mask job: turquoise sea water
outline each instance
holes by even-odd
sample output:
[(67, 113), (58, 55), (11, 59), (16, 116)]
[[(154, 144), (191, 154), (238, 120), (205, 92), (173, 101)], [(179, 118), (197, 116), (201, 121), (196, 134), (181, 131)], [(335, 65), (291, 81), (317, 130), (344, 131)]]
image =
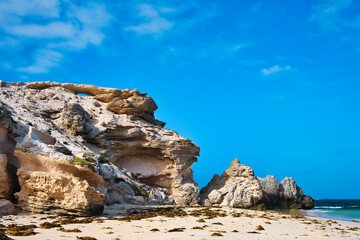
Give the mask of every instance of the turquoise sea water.
[(331, 219), (338, 220), (342, 220), (349, 221), (356, 220), (360, 221), (360, 199), (348, 199), (344, 200), (336, 199), (324, 199), (322, 200), (316, 200), (316, 207), (313, 209), (304, 211), (306, 215), (312, 216), (316, 216)]

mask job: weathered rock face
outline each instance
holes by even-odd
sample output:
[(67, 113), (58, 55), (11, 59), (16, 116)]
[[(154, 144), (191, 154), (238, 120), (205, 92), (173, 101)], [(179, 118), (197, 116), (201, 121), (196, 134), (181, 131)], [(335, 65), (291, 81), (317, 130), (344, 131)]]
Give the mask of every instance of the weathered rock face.
[(193, 179), (191, 166), (197, 159), (200, 149), (189, 140), (178, 135), (175, 131), (164, 129), (165, 123), (154, 119), (154, 112), (157, 108), (155, 102), (149, 97), (137, 90), (123, 90), (97, 87), (90, 85), (67, 84), (48, 82), (18, 83), (2, 83), (0, 89), (0, 181), (0, 198), (12, 198), (15, 191), (21, 209), (37, 212), (48, 212), (84, 215), (100, 213), (105, 204), (123, 203), (138, 204), (176, 204), (187, 205), (199, 203), (199, 194), (197, 185)]
[(5, 215), (11, 215), (16, 213), (16, 210), (13, 203), (11, 201), (4, 199), (0, 199), (0, 216)]
[(201, 201), (206, 205), (219, 204), (223, 206), (228, 206), (240, 208), (257, 208), (261, 206), (261, 200), (263, 197), (263, 193), (260, 184), (254, 175), (253, 170), (249, 167), (240, 163), (238, 159), (234, 159), (230, 166), (221, 176), (215, 175), (211, 181), (206, 187), (201, 190)]
[(257, 178), (260, 183), (264, 196), (264, 197), (263, 201), (266, 203), (266, 207), (271, 209), (278, 208), (282, 209), (287, 208), (287, 206), (283, 200), (283, 199), (280, 192), (280, 188), (279, 184), (277, 180), (274, 176), (269, 175), (265, 177), (267, 178), (261, 178), (257, 177)]
[(253, 169), (240, 163), (236, 158), (227, 170), (225, 170), (221, 177), (215, 174), (213, 178), (207, 186), (201, 190), (201, 203), (210, 205), (217, 204), (234, 207), (245, 208), (251, 208), (284, 209), (295, 208), (310, 209), (315, 206), (315, 201), (309, 196), (304, 195), (302, 189), (297, 186), (293, 178), (285, 178), (279, 183), (275, 177), (269, 175), (265, 178), (254, 177)]
[(9, 199), (11, 199), (12, 193), (12, 184), (11, 179), (7, 171), (7, 165), (8, 161), (7, 160), (7, 156), (4, 154), (0, 154), (0, 198)]
[(291, 178), (285, 177), (280, 183), (279, 187), (280, 193), (282, 198), (290, 208), (295, 208), (310, 209), (314, 207), (315, 205), (315, 201), (309, 196), (307, 196), (303, 194), (303, 190), (299, 187), (297, 185), (294, 179), (290, 177)]

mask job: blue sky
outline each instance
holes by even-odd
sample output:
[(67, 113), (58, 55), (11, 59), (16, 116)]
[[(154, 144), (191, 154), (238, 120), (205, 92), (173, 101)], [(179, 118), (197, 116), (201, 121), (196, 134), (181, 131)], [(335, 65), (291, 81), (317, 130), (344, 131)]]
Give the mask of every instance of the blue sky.
[(175, 130), (201, 147), (201, 155), (198, 162), (193, 165), (196, 179), (202, 187), (209, 181), (214, 173), (221, 174), (236, 156), (241, 162), (254, 168), (256, 175), (264, 177), (268, 174), (274, 175), (280, 180), (286, 176), (293, 176), (306, 193), (316, 198), (360, 198), (360, 110), (359, 106), (360, 94), (360, 2), (351, 0), (293, 1), (189, 1), (79, 1), (57, 0), (0, 0), (0, 79), (7, 81), (54, 81), (93, 84), (108, 87), (138, 89), (151, 95), (159, 106), (155, 117), (168, 123), (166, 127)]

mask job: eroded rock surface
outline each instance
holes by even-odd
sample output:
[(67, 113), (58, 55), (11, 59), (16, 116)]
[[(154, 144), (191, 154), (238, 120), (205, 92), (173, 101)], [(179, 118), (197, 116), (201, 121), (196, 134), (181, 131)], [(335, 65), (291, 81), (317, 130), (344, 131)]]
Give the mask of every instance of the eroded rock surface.
[(165, 123), (155, 119), (154, 111), (158, 108), (152, 98), (136, 90), (104, 88), (88, 85), (49, 82), (11, 83), (2, 82), (0, 89), (0, 166), (1, 179), (0, 190), (1, 198), (15, 194), (22, 209), (37, 212), (65, 213), (83, 215), (100, 213), (105, 204), (123, 203), (138, 204), (177, 204), (186, 205), (197, 204), (199, 200), (198, 186), (193, 179), (191, 166), (197, 159), (200, 149), (189, 140), (182, 137), (174, 131), (163, 128)]
[(279, 187), (279, 191), (282, 198), (290, 208), (295, 208), (310, 209), (314, 207), (315, 205), (315, 201), (309, 196), (307, 196), (303, 194), (303, 190), (299, 187), (297, 185), (294, 179), (290, 177), (290, 178), (286, 177), (280, 182)]
[(12, 215), (16, 213), (16, 210), (14, 205), (11, 201), (4, 199), (0, 199), (0, 216), (5, 215)]
[(234, 159), (227, 170), (225, 170), (221, 177), (215, 174), (213, 178), (208, 185), (201, 190), (201, 202), (206, 205), (211, 205), (218, 204), (224, 206), (228, 206), (241, 208), (270, 209), (286, 209), (295, 208), (310, 209), (315, 206), (315, 201), (309, 196), (304, 195), (302, 189), (297, 186), (293, 178), (289, 178), (287, 177), (279, 183), (275, 177), (269, 175), (265, 178), (255, 177), (253, 169), (240, 163), (238, 159)]
[[(7, 199), (11, 199), (12, 193), (12, 184), (11, 179), (8, 173), (7, 169), (7, 165), (8, 161), (7, 160), (7, 156), (4, 154), (0, 154), (0, 199), (2, 198)], [(1, 145), (1, 141), (0, 139), (0, 143)]]
[(263, 198), (263, 193), (259, 182), (254, 175), (253, 170), (249, 167), (240, 163), (238, 159), (232, 161), (230, 166), (221, 176), (215, 175), (208, 185), (201, 190), (201, 200), (205, 205), (209, 205), (218, 204), (222, 206), (228, 206), (240, 208), (257, 208), (261, 205), (261, 201)]

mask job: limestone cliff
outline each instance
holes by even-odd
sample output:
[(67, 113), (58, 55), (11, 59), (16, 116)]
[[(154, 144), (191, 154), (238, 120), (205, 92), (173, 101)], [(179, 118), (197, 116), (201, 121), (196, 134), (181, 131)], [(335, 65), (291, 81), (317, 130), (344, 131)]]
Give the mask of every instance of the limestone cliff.
[(190, 205), (198, 203), (199, 199), (198, 187), (193, 178), (191, 166), (197, 159), (200, 149), (189, 140), (182, 137), (174, 131), (163, 128), (165, 123), (155, 119), (154, 114), (157, 106), (151, 97), (137, 90), (104, 88), (88, 85), (49, 82), (11, 83), (0, 82), (0, 198), (17, 200), (22, 209), (37, 212), (52, 212), (82, 215), (100, 213), (105, 204), (121, 203), (142, 204), (173, 204)]
[(315, 206), (315, 201), (309, 196), (304, 195), (302, 189), (297, 186), (293, 178), (285, 178), (279, 184), (275, 177), (271, 176), (270, 175), (263, 179), (255, 176), (253, 169), (240, 163), (238, 159), (234, 159), (229, 167), (221, 176), (215, 175), (208, 185), (202, 189), (200, 193), (201, 197), (201, 202), (206, 205), (213, 205), (218, 204), (224, 206), (228, 206), (242, 208), (265, 209), (286, 209), (295, 208), (310, 209)]

